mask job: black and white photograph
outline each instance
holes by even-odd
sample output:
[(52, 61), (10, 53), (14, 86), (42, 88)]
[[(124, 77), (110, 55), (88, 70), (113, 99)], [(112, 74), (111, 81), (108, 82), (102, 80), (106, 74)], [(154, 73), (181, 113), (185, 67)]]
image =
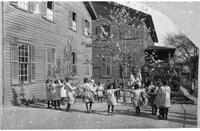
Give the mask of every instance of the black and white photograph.
[(198, 92), (200, 81), (199, 57), (200, 37), (200, 1), (144, 1), (140, 0), (136, 1), (129, 0), (101, 1), (75, 1), (71, 0), (61, 1), (22, 1), (0, 1), (0, 130), (33, 130), (63, 129), (67, 130), (74, 129), (78, 130), (83, 129), (139, 129), (200, 128), (200, 92)]

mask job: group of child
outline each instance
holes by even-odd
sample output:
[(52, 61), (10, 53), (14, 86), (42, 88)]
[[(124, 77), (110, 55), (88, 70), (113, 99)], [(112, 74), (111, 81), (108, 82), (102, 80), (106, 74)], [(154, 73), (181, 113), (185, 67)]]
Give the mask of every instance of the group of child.
[[(60, 104), (64, 104), (63, 101), (66, 97), (68, 102), (68, 103), (66, 107), (66, 111), (69, 111), (72, 103), (73, 105), (77, 94), (81, 92), (82, 95), (81, 95), (85, 103), (87, 112), (90, 113), (92, 112), (92, 108), (93, 102), (95, 101), (95, 97), (96, 95), (99, 103), (99, 100), (102, 104), (103, 99), (106, 98), (108, 107), (107, 110), (108, 114), (111, 115), (113, 114), (115, 105), (116, 105), (117, 101), (116, 97), (118, 97), (117, 92), (121, 91), (125, 91), (124, 89), (122, 90), (122, 86), (118, 86), (116, 89), (116, 80), (112, 83), (107, 84), (106, 86), (100, 82), (97, 83), (97, 85), (93, 82), (95, 81), (88, 78), (84, 78), (84, 84), (74, 87), (72, 85), (72, 79), (67, 77), (67, 78), (59, 80), (48, 80), (46, 81), (47, 89), (47, 102), (48, 108), (51, 108), (50, 104), (51, 105), (55, 107), (53, 108), (60, 109)], [(149, 82), (146, 89), (145, 88), (141, 88), (141, 84), (138, 84), (138, 82), (132, 83), (129, 87), (131, 88), (126, 88), (126, 92), (127, 91), (130, 92), (131, 96), (131, 100), (136, 111), (136, 115), (140, 117), (140, 107), (146, 105), (147, 105), (148, 100), (152, 108), (152, 114), (156, 116), (157, 110), (158, 107), (159, 109), (159, 119), (167, 119), (168, 110), (171, 105), (170, 100), (170, 87), (168, 86), (167, 85), (166, 81), (160, 82), (162, 81), (158, 81), (154, 86), (153, 82)]]
[(72, 87), (70, 82), (70, 78), (66, 77), (65, 79), (57, 80), (52, 80), (50, 79), (46, 80), (46, 88), (47, 100), (47, 104), (48, 108), (54, 107), (55, 109), (59, 109), (60, 111), (60, 105), (63, 104), (64, 106), (64, 98), (68, 97), (68, 104), (66, 110), (69, 110), (71, 104), (73, 104), (75, 99), (74, 100), (75, 91), (76, 87)]
[(168, 113), (170, 106), (171, 108), (171, 103), (170, 96), (171, 90), (169, 86), (168, 86), (166, 81), (165, 80), (161, 81), (160, 79), (154, 84), (152, 84), (154, 83), (149, 81), (149, 82), (147, 90), (149, 97), (149, 104), (151, 105), (152, 109), (152, 115), (157, 115), (157, 110), (159, 107), (159, 114), (158, 118), (161, 119), (167, 119), (168, 117)]

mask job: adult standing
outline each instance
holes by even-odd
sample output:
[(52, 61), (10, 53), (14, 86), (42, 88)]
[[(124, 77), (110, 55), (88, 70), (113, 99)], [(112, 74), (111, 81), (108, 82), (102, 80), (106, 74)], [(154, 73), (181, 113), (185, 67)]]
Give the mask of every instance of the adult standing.
[[(89, 78), (84, 78), (83, 90), (84, 100), (86, 104), (86, 106), (87, 112), (91, 113), (92, 111), (91, 112), (93, 101), (94, 103), (94, 93), (95, 91), (93, 87), (91, 86)], [(88, 108), (88, 105), (90, 105), (90, 108)]]
[(67, 77), (65, 78), (66, 84), (65, 83), (66, 94), (68, 98), (68, 102), (66, 110), (67, 111), (71, 110), (70, 109), (71, 104), (74, 104), (75, 99), (74, 96), (74, 91), (76, 88), (77, 87), (73, 87), (71, 86), (72, 82), (72, 79), (69, 77)]

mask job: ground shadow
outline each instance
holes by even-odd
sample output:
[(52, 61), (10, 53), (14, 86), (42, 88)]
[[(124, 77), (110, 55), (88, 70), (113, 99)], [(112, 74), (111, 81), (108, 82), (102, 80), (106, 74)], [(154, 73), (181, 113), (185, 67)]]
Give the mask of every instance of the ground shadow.
[(182, 126), (183, 128), (187, 126), (185, 125), (197, 125), (197, 121), (188, 121), (184, 119), (179, 119), (169, 117), (171, 118), (167, 119), (167, 121), (178, 123), (184, 124)]
[(184, 115), (194, 116), (198, 116), (194, 114), (184, 113), (176, 112), (170, 111), (170, 113), (178, 114), (182, 115), (186, 114)]

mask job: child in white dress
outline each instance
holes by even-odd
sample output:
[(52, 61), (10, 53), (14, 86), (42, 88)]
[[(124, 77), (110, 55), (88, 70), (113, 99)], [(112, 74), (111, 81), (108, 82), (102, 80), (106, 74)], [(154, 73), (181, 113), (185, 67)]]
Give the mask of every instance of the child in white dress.
[[(108, 115), (112, 115), (113, 111), (114, 111), (114, 107), (116, 104), (116, 99), (114, 93), (115, 92), (121, 89), (122, 88), (114, 89), (113, 90), (113, 86), (114, 85), (110, 84), (107, 89), (106, 93), (107, 99), (108, 111)], [(112, 107), (111, 112), (110, 111), (110, 107)]]

